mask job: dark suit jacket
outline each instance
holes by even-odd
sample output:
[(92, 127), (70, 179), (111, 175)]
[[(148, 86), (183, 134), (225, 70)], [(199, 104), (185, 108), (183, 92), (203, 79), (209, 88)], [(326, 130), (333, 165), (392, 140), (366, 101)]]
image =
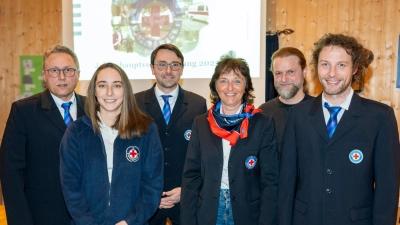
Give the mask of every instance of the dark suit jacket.
[[(207, 109), (206, 104), (206, 100), (202, 97), (189, 91), (186, 91), (179, 87), (179, 93), (170, 118), (169, 124), (167, 125), (163, 116), (162, 111), (155, 95), (154, 91), (155, 85), (153, 87), (145, 91), (135, 94), (136, 100), (141, 110), (154, 119), (154, 121), (158, 127), (160, 138), (162, 144), (164, 156), (164, 187), (163, 191), (168, 191), (181, 186), (182, 172), (189, 140), (185, 138), (190, 137), (190, 133), (193, 121), (196, 116), (206, 113)], [(162, 209), (157, 211), (155, 218), (159, 218), (170, 217), (179, 220), (180, 209), (178, 204), (170, 209)]]
[[(289, 114), (284, 134), (280, 171), (278, 207), (279, 215), (279, 225), (390, 225), (395, 224), (397, 209), (399, 180), (400, 152), (398, 128), (393, 109), (387, 105), (360, 97), (354, 92), (348, 111), (345, 111), (331, 139), (329, 138), (323, 114), (321, 94), (315, 99), (293, 106)], [(354, 150), (359, 150), (362, 162), (350, 161), (350, 153)]]
[[(278, 156), (273, 119), (266, 115), (258, 113), (249, 120), (248, 137), (240, 140), (231, 148), (228, 167), (229, 185), (234, 225), (265, 224), (269, 225), (276, 224), (277, 214), (276, 202), (277, 198), (278, 170)], [(206, 114), (196, 118), (192, 130), (192, 137), (189, 143), (183, 174), (181, 200), (181, 225), (201, 225), (216, 224), (223, 165), (223, 154), (222, 139), (211, 132)], [(257, 160), (254, 168), (249, 169), (245, 166), (247, 158), (254, 155)]]
[[(60, 112), (51, 96), (49, 89), (31, 97), (17, 101), (12, 104), (11, 111), (7, 123), (1, 146), (0, 157), (0, 176), (3, 192), (6, 210), (7, 220), (9, 225), (50, 225), (54, 224), (61, 225), (70, 223), (70, 218), (66, 208), (61, 190), (59, 171), (59, 163), (60, 159), (59, 152), (60, 143), (66, 128), (63, 118)], [(77, 106), (77, 117), (84, 116), (84, 97), (80, 96), (76, 94)]]

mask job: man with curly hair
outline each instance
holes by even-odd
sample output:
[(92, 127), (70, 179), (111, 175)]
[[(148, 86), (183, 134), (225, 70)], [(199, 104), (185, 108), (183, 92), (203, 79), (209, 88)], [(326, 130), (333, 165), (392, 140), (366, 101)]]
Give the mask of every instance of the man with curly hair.
[(396, 119), (392, 108), (384, 104), (358, 96), (352, 89), (352, 84), (359, 80), (367, 67), (373, 60), (373, 53), (362, 46), (355, 38), (339, 34), (327, 34), (315, 43), (315, 49), (312, 55), (312, 64), (315, 68), (324, 92), (314, 99), (294, 106), (289, 113), (284, 135), (280, 172), (278, 202), (278, 225), (348, 225), (352, 224), (363, 225), (382, 225), (395, 224), (397, 211), (400, 156), (399, 136)]

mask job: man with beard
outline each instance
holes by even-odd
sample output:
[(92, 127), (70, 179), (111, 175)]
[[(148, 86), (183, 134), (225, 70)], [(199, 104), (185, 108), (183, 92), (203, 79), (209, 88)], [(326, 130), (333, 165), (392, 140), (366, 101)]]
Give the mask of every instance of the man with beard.
[(279, 95), (279, 96), (259, 106), (260, 109), (262, 109), (264, 114), (267, 114), (274, 118), (276, 134), (277, 136), (278, 149), (279, 157), (281, 151), (283, 134), (286, 123), (289, 110), (293, 105), (313, 98), (313, 97), (305, 93), (303, 89), (304, 79), (307, 72), (306, 59), (301, 51), (292, 47), (286, 47), (278, 50), (271, 56), (272, 62), (270, 70), (274, 76), (274, 85)]
[(164, 156), (164, 188), (160, 202), (159, 209), (150, 221), (150, 225), (164, 225), (168, 217), (173, 225), (180, 224), (180, 198), (183, 168), (185, 160), (188, 143), (191, 135), (191, 128), (195, 117), (202, 114), (206, 113), (207, 109), (206, 104), (206, 100), (202, 97), (189, 91), (182, 89), (178, 83), (183, 72), (184, 66), (184, 58), (180, 50), (175, 46), (171, 44), (163, 44), (156, 48), (151, 55), (151, 70), (157, 81), (151, 88), (145, 91), (135, 94), (138, 105), (142, 111), (153, 118), (158, 127), (160, 138), (162, 144)]
[(326, 34), (316, 43), (312, 56), (312, 65), (314, 65), (324, 92), (314, 99), (291, 107), (284, 133), (284, 140), (281, 158), (278, 197), (278, 225), (285, 225), (371, 225), (396, 224), (400, 163), (400, 149), (397, 122), (392, 108), (382, 103), (360, 97), (352, 90), (352, 84), (358, 81), (368, 66), (373, 60), (373, 53), (362, 46), (355, 38), (339, 34)]

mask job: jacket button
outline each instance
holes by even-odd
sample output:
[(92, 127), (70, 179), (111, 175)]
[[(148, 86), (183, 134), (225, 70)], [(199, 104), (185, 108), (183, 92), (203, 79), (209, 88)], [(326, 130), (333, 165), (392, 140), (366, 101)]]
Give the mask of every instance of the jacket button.
[(233, 184), (234, 182), (234, 180), (233, 180), (229, 183)]
[(236, 200), (236, 197), (232, 197), (231, 200), (234, 201)]
[(330, 194), (332, 192), (330, 188), (326, 188), (326, 193)]
[(169, 166), (170, 164), (167, 162), (165, 162), (165, 166)]
[(331, 169), (327, 169), (327, 174), (332, 174), (332, 170)]
[(165, 151), (169, 151), (170, 149), (169, 148), (165, 148)]

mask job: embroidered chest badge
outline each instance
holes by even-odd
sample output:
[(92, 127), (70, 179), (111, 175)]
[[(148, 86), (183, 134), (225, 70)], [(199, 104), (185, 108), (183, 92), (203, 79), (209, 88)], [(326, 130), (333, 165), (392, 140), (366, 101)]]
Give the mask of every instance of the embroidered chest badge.
[(127, 148), (126, 153), (126, 157), (129, 162), (137, 162), (139, 160), (140, 156), (139, 148), (136, 146), (131, 146)]
[(360, 163), (363, 159), (363, 154), (360, 150), (356, 149), (355, 149), (351, 151), (349, 155), (349, 158), (352, 163), (356, 164)]
[(191, 136), (191, 130), (187, 130), (186, 132), (185, 130), (184, 137), (185, 139), (189, 141)]
[(247, 169), (252, 169), (256, 166), (257, 162), (257, 160), (256, 156), (252, 155), (253, 156), (248, 156), (245, 161), (245, 165)]

